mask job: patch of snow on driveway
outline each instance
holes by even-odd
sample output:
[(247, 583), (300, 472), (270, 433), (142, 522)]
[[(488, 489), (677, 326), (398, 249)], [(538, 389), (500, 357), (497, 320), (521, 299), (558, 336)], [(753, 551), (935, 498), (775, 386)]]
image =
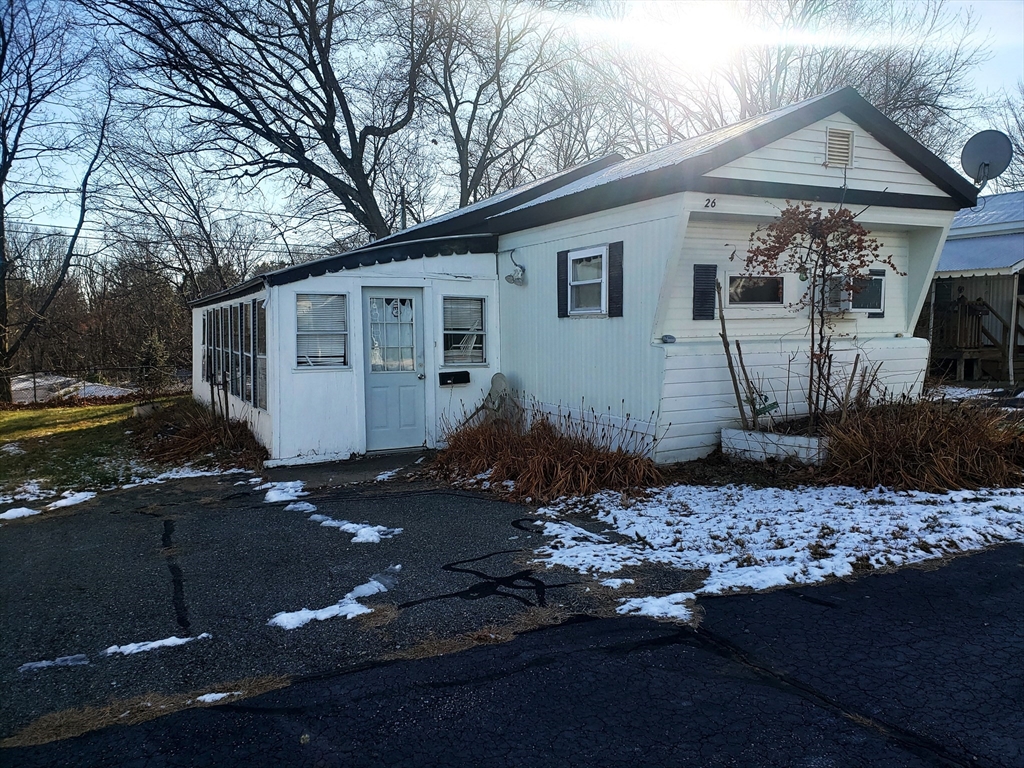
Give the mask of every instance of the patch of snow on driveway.
[(21, 518), (40, 514), (40, 510), (35, 510), (25, 507), (19, 507), (15, 508), (12, 508), (0, 514), (0, 520), (9, 520)]
[(289, 512), (293, 511), (298, 512), (315, 512), (318, 508), (309, 502), (299, 501), (291, 503), (284, 507), (284, 512)]
[(374, 578), (369, 581), (358, 586), (348, 593), (336, 604), (317, 610), (302, 609), (298, 611), (278, 613), (268, 621), (269, 625), (276, 626), (289, 630), (303, 626), (313, 620), (321, 621), (341, 616), (349, 619), (362, 614), (372, 612), (372, 609), (359, 603), (357, 599), (384, 592), (389, 588)]
[(48, 505), (45, 509), (50, 510), (76, 505), (95, 498), (97, 492), (89, 491), (83, 491), (79, 492), (71, 491), (67, 491), (62, 494), (62, 498)]
[(692, 605), (695, 598), (694, 593), (676, 593), (662, 597), (646, 597), (623, 600), (621, 605), (616, 609), (619, 614), (631, 614), (647, 616), (654, 618), (676, 619), (682, 621), (687, 621), (693, 616), (688, 604)]
[(76, 654), (68, 656), (60, 657), (53, 660), (48, 660), (25, 663), (18, 667), (18, 672), (22, 672), (34, 671), (51, 667), (74, 666), (89, 665), (89, 658), (84, 654)]
[(264, 501), (267, 503), (289, 502), (298, 500), (300, 497), (309, 495), (307, 491), (303, 491), (304, 481), (299, 480), (297, 481), (275, 482), (270, 482), (255, 486), (255, 490), (263, 491), (267, 491)]
[(115, 654), (131, 655), (143, 652), (147, 652), (153, 650), (163, 647), (172, 647), (182, 645), (196, 640), (209, 639), (213, 636), (209, 633), (203, 633), (195, 637), (190, 637), (182, 638), (175, 636), (155, 641), (133, 643), (121, 646), (112, 646), (106, 649), (103, 653), (108, 656)]
[(391, 480), (399, 474), (401, 470), (399, 469), (395, 469), (382, 472), (375, 477), (375, 482), (382, 482)]
[(351, 543), (378, 543), (383, 539), (389, 539), (403, 532), (403, 528), (390, 528), (383, 526), (374, 526), (364, 523), (354, 523), (344, 520), (336, 520), (322, 514), (314, 514), (309, 517), (310, 521), (319, 522), (321, 526), (337, 528), (347, 533), (355, 534)]
[(241, 691), (234, 691), (232, 692), (204, 694), (196, 697), (196, 701), (208, 704), (217, 702), (229, 697), (237, 696), (241, 696), (243, 692)]
[[(603, 493), (584, 499), (569, 499), (538, 512), (557, 521), (545, 523), (544, 532), (552, 541), (536, 552), (545, 563), (566, 566), (585, 573), (611, 574), (623, 568), (648, 563), (660, 563), (683, 569), (710, 571), (699, 594), (718, 594), (744, 589), (758, 590), (851, 575), (854, 571), (908, 564), (1002, 543), (1024, 541), (1024, 489), (996, 489), (935, 494), (840, 487), (782, 489), (778, 488), (674, 486), (652, 491), (647, 499), (623, 502), (620, 492)], [(575, 514), (587, 516), (596, 507), (596, 518), (608, 526), (607, 536), (596, 535), (557, 518)]]

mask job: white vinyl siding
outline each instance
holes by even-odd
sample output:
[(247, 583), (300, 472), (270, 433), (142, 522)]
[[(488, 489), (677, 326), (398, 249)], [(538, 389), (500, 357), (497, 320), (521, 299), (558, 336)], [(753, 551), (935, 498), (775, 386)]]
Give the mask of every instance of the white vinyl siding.
[(486, 362), (484, 322), (485, 312), (485, 299), (445, 296), (443, 300), (443, 333), (444, 365), (482, 364)]
[[(850, 189), (944, 197), (945, 193), (854, 122), (841, 113), (837, 113), (769, 144), (707, 173), (708, 177), (838, 188), (846, 183)], [(827, 132), (841, 130), (855, 133), (851, 166), (829, 165)]]
[(348, 366), (348, 319), (346, 294), (296, 294), (296, 362), (299, 367)]

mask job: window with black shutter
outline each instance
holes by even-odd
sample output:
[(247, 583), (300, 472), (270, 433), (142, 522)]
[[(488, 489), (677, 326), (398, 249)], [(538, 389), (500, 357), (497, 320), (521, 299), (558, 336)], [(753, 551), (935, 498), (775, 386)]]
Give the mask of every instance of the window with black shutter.
[(557, 254), (558, 317), (591, 315), (596, 316), (623, 317), (623, 243), (619, 241), (610, 244), (568, 251), (562, 251)]

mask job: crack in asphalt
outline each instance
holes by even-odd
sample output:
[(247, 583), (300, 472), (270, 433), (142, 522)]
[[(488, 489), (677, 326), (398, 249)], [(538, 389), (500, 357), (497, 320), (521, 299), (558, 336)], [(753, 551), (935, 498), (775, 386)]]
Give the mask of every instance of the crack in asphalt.
[(172, 539), (175, 528), (174, 520), (166, 518), (163, 522), (162, 546), (164, 550), (166, 563), (172, 578), (172, 600), (177, 624), (186, 632), (190, 632), (190, 623), (188, 615), (188, 610), (184, 595), (184, 584), (183, 573), (174, 556), (171, 552), (173, 546)]

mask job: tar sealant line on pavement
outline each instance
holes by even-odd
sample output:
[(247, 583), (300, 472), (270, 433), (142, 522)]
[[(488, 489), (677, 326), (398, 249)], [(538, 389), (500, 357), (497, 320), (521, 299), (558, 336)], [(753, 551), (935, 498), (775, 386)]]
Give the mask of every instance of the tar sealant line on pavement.
[(172, 537), (175, 527), (174, 519), (164, 519), (163, 526), (162, 546), (164, 551), (167, 566), (172, 577), (172, 600), (177, 624), (186, 632), (190, 632), (190, 623), (188, 615), (188, 609), (185, 601), (183, 573), (172, 553), (173, 549)]
[[(441, 569), (448, 572), (470, 575), (480, 580), (462, 590), (408, 601), (398, 605), (399, 610), (442, 600), (457, 598), (468, 600), (475, 600), (487, 597), (498, 597), (514, 600), (530, 607), (547, 607), (546, 591), (581, 583), (571, 582), (550, 585), (533, 576), (536, 571), (532, 569), (523, 569), (504, 576), (492, 576), (479, 570), (459, 567), (465, 564), (480, 562), (499, 555), (525, 552), (521, 548), (490, 553), (474, 558), (461, 560), (443, 565)], [(515, 591), (533, 591), (536, 603)]]
[[(897, 745), (921, 757), (932, 760), (938, 758), (942, 764), (967, 768), (976, 768), (987, 764), (952, 754), (945, 746), (930, 738), (845, 706), (841, 702), (792, 676), (775, 670), (768, 665), (758, 660), (724, 637), (702, 627), (681, 629), (680, 634), (675, 636), (680, 643), (684, 640), (683, 635), (689, 635), (701, 646), (727, 660), (744, 666), (781, 689), (788, 691), (813, 704), (836, 713), (866, 728), (870, 728)], [(666, 644), (672, 637), (659, 639), (659, 644)]]

